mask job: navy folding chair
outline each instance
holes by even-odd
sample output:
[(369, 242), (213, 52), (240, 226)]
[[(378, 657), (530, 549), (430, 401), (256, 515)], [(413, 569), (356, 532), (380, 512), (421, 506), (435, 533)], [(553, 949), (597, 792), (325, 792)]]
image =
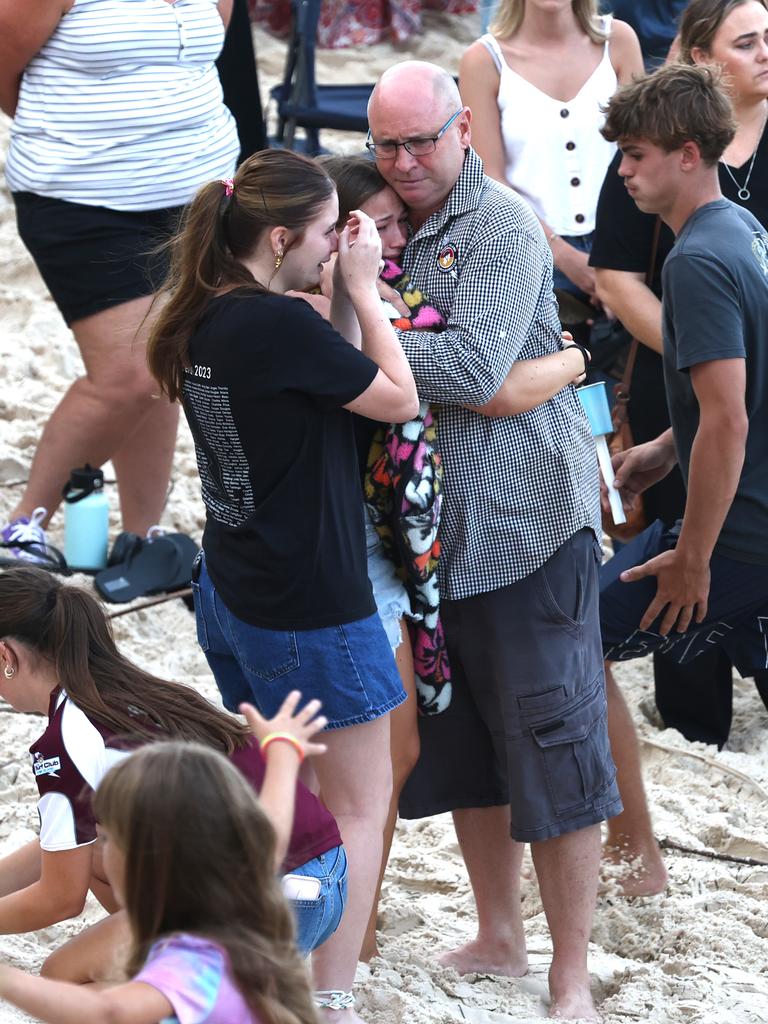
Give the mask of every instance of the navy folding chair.
[(367, 104), (374, 84), (361, 84), (318, 85), (315, 80), (315, 60), (316, 38), (322, 0), (291, 0), (293, 25), (287, 53), (283, 82), (271, 89), (271, 96), (277, 103), (278, 125), (277, 144), (289, 149), (294, 149), (296, 127), (303, 128), (306, 136), (305, 152), (315, 156), (320, 152), (319, 129), (328, 129), (368, 133)]

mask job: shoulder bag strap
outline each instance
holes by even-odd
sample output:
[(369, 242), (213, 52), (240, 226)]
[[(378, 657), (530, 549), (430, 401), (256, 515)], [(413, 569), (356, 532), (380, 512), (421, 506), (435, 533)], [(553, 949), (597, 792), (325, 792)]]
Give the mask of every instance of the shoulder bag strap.
[[(616, 428), (627, 419), (627, 406), (630, 398), (631, 388), (631, 382), (640, 342), (633, 337), (630, 346), (624, 370), (621, 381), (616, 384), (614, 390), (617, 405), (615, 421)], [(650, 289), (652, 286), (656, 265), (662, 220), (657, 215), (654, 227), (650, 257), (645, 279), (645, 283)]]

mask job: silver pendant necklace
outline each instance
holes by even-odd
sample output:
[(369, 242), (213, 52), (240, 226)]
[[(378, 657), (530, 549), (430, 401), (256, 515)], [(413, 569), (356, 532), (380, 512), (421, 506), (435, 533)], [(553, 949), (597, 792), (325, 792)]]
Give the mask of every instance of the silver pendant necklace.
[(741, 202), (746, 203), (751, 199), (751, 193), (748, 187), (754, 166), (757, 154), (765, 128), (768, 117), (768, 106), (764, 114), (760, 135), (750, 161), (744, 184), (740, 186), (728, 164), (723, 160), (720, 161), (737, 190), (737, 196)]

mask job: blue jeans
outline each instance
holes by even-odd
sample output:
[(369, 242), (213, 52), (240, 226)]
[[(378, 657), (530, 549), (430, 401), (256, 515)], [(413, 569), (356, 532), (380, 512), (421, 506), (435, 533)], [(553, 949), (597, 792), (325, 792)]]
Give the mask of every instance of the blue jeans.
[[(579, 288), (558, 268), (553, 267), (553, 289), (565, 291), (573, 295), (581, 301), (588, 305), (590, 300), (588, 295)], [(561, 236), (562, 240), (581, 252), (589, 253), (591, 250), (594, 233), (590, 233), (582, 236)]]
[(339, 926), (347, 900), (347, 858), (343, 846), (338, 846), (296, 868), (284, 877), (283, 886), (290, 885), (291, 879), (297, 876), (317, 879), (320, 883), (320, 890), (316, 899), (299, 899), (289, 898), (296, 920), (296, 942), (303, 956), (307, 956), (330, 937)]

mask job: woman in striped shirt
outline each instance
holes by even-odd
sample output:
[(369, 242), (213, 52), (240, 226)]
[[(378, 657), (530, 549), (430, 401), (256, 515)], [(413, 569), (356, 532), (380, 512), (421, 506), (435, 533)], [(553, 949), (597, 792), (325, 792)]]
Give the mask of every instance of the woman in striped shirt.
[(164, 258), (154, 251), (174, 228), (181, 208), (204, 181), (232, 174), (239, 147), (235, 124), (224, 103), (214, 62), (221, 48), (233, 0), (39, 0), (21, 5), (13, 0), (0, 0), (0, 107), (14, 119), (5, 175), (16, 205), (19, 232), (79, 346), (85, 368), (51, 416), (38, 447), (26, 490), (3, 531), (4, 542), (33, 541), (15, 554), (36, 560), (34, 542), (44, 542), (43, 530), (60, 500), (62, 486), (73, 466), (113, 461), (119, 484), (123, 529), (142, 536), (162, 513), (175, 441), (178, 409), (159, 396), (145, 366), (144, 343), (152, 313), (152, 294), (165, 273)]

